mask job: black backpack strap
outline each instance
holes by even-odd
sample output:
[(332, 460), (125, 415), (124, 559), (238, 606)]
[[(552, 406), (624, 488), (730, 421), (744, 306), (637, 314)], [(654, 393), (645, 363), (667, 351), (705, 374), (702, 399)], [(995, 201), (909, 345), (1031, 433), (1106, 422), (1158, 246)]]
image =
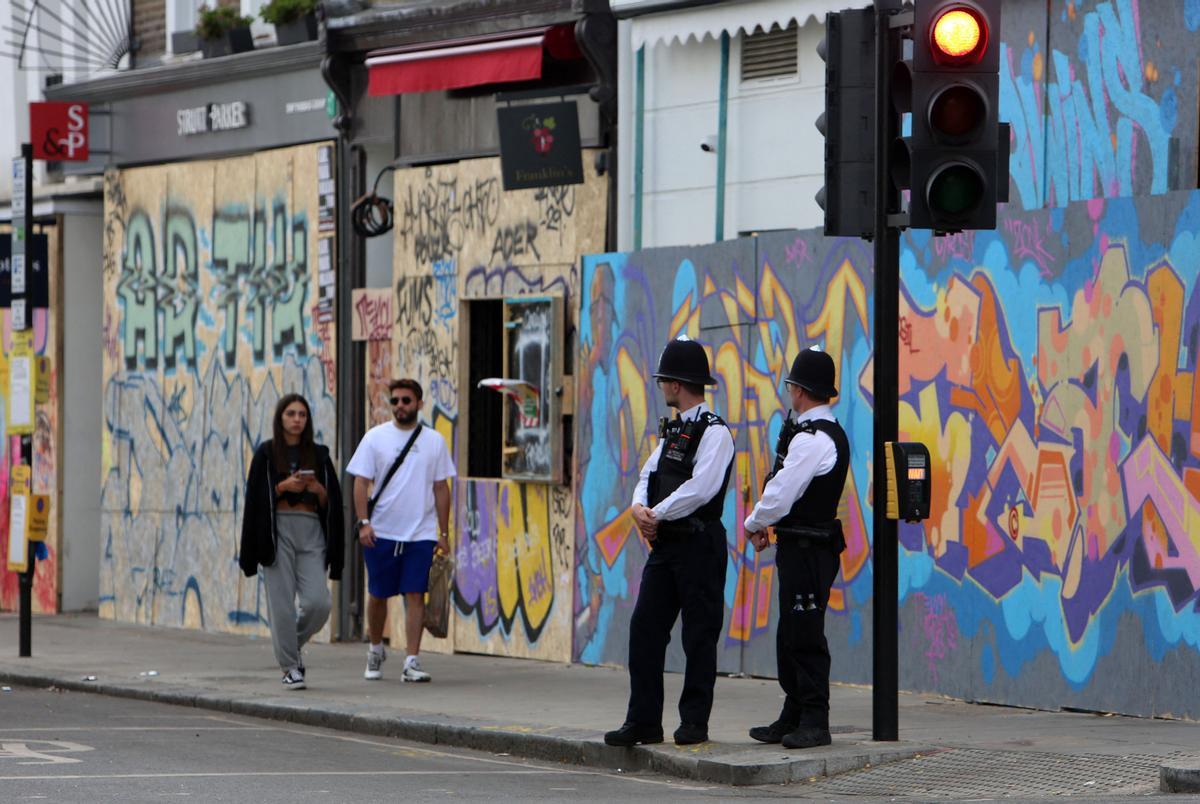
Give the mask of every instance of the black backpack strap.
[(412, 435), (389, 469), (372, 498), (368, 500), (368, 517), (370, 516), (378, 500), (381, 496), (388, 483), (404, 460), (420, 434), (422, 425), (418, 423)]

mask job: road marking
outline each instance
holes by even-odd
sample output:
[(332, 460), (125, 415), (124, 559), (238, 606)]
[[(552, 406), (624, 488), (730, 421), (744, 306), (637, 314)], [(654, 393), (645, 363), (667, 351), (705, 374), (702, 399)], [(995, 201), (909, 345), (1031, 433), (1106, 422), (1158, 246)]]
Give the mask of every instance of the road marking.
[(34, 780), (59, 781), (137, 779), (208, 778), (283, 777), (358, 776), (366, 775), (391, 776), (534, 775), (560, 775), (572, 773), (566, 770), (537, 769), (533, 770), (502, 770), (468, 771), (459, 770), (417, 771), (375, 770), (367, 771), (289, 771), (199, 772), (134, 773), (122, 774), (73, 774), (51, 775), (0, 775), (0, 781), (27, 781)]
[[(71, 764), (81, 762), (80, 759), (62, 756), (57, 754), (86, 752), (93, 751), (93, 747), (65, 741), (33, 740), (27, 742), (9, 741), (0, 742), (0, 760), (7, 759), (21, 760), (16, 764), (26, 765), (57, 764)], [(40, 747), (40, 751), (30, 747), (31, 743)]]
[[(530, 761), (505, 760), (473, 756), (429, 749), (409, 745), (403, 746), (360, 737), (319, 731), (320, 727), (313, 727), (309, 730), (275, 727), (277, 731), (307, 736), (321, 737), (391, 749), (402, 748), (435, 757), (470, 761), (528, 768), (539, 768), (550, 771), (557, 770), (552, 768), (546, 768)], [(677, 781), (641, 778), (620, 772), (607, 772), (579, 768), (572, 770), (557, 771), (588, 776), (603, 776), (609, 778), (644, 784), (666, 786), (683, 790), (699, 791), (716, 789), (716, 785), (687, 785)], [(477, 750), (463, 748), (464, 752)]]
[(99, 725), (95, 726), (47, 727), (30, 727), (0, 728), (0, 733), (17, 733), (15, 734), (50, 732), (56, 733), (65, 732), (106, 731), (134, 732), (149, 731), (244, 731), (269, 730), (273, 728), (269, 726), (250, 726), (242, 727), (228, 726), (224, 727), (206, 726), (159, 726), (147, 727), (125, 726), (108, 726)]

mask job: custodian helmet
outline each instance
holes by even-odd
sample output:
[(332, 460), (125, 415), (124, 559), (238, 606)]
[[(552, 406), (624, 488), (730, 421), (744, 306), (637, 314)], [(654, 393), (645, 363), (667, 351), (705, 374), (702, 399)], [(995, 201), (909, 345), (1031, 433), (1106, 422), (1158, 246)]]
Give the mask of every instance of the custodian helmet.
[(793, 362), (790, 373), (785, 379), (785, 383), (799, 386), (820, 398), (831, 398), (839, 395), (835, 384), (835, 368), (833, 359), (825, 352), (813, 349), (807, 349), (800, 352)]
[(698, 342), (683, 338), (669, 342), (661, 354), (657, 371), (652, 375), (657, 379), (668, 379), (700, 386), (717, 384), (717, 380), (710, 375), (708, 358), (704, 349)]

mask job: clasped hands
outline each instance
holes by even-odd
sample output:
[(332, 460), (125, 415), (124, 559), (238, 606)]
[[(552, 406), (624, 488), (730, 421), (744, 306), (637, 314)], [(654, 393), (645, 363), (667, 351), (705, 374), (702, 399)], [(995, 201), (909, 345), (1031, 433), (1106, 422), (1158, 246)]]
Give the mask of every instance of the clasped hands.
[(632, 513), (636, 526), (643, 537), (648, 541), (655, 541), (657, 533), (658, 521), (652, 508), (643, 505), (639, 503), (635, 503), (632, 507)]
[(754, 545), (756, 552), (762, 552), (770, 543), (768, 532), (764, 529), (755, 532), (751, 531), (746, 531), (746, 538)]

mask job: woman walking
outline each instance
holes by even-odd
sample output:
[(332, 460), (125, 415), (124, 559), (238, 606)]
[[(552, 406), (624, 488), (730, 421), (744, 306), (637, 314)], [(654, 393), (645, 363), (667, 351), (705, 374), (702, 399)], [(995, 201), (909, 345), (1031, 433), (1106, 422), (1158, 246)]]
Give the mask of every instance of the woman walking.
[(263, 567), (274, 652), (283, 674), (282, 682), (286, 689), (305, 690), (305, 669), (300, 653), (302, 646), (326, 624), (332, 604), (324, 572), (333, 580), (339, 580), (343, 564), (343, 506), (337, 475), (326, 446), (315, 443), (309, 405), (303, 396), (289, 393), (279, 401), (274, 414), (272, 439), (262, 443), (254, 453), (247, 479), (239, 564), (247, 578), (255, 575), (259, 565)]

